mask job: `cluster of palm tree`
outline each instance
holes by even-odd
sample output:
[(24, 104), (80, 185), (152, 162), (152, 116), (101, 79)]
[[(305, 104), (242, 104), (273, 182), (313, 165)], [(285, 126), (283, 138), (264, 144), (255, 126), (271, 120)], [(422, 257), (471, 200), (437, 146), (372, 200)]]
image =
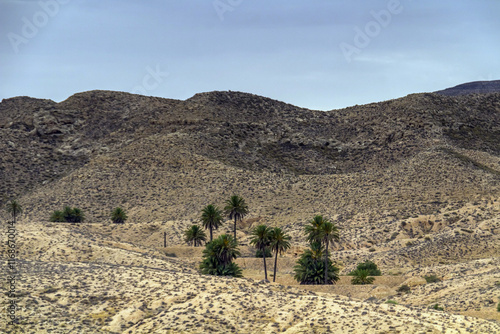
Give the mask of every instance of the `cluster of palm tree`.
[(57, 210), (53, 212), (50, 218), (51, 223), (52, 222), (61, 222), (76, 223), (83, 222), (85, 218), (84, 214), (82, 210), (78, 208), (72, 208), (68, 206), (67, 206), (61, 211)]
[[(226, 214), (230, 220), (234, 220), (234, 240), (237, 241), (236, 232), (237, 222), (241, 221), (248, 213), (248, 207), (244, 199), (237, 195), (232, 195), (225, 203), (224, 211), (215, 205), (213, 204), (209, 204), (202, 209), (201, 216), (201, 222), (204, 228), (209, 230), (210, 236), (210, 242), (213, 241), (213, 231), (218, 229), (222, 224), (224, 220), (223, 215)], [(193, 243), (196, 245), (202, 246), (202, 242), (206, 241), (206, 234), (196, 225), (192, 225), (185, 233), (185, 241), (189, 244)]]
[(277, 265), (277, 261), (278, 255), (290, 248), (290, 243), (291, 237), (284, 233), (281, 228), (277, 227), (271, 228), (267, 226), (262, 224), (254, 228), (252, 232), (252, 238), (250, 242), (253, 245), (263, 254), (264, 276), (266, 281), (268, 280), (267, 276), (266, 251), (270, 250), (275, 253), (274, 272), (273, 279), (274, 283), (276, 278)]
[(330, 259), (329, 246), (332, 242), (339, 239), (339, 231), (335, 224), (331, 222), (319, 214), (312, 219), (305, 228), (307, 240), (310, 244), (310, 248), (303, 253), (294, 268), (295, 274), (294, 278), (302, 284), (332, 284), (339, 279), (338, 273), (339, 269), (334, 265)]

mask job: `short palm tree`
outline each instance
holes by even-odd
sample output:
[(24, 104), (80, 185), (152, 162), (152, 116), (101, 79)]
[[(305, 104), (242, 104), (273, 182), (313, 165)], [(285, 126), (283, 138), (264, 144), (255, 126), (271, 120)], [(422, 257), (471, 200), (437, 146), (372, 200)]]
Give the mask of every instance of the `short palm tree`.
[(65, 222), (65, 220), (63, 212), (57, 210), (53, 212), (50, 218), (50, 222)]
[(333, 263), (328, 259), (326, 268), (325, 269), (323, 259), (324, 247), (318, 242), (313, 242), (310, 249), (306, 249), (302, 254), (294, 268), (295, 273), (294, 278), (301, 284), (324, 284), (324, 273), (326, 270), (328, 277), (327, 284), (334, 284), (339, 278), (338, 273), (339, 269), (333, 265)]
[(242, 277), (242, 272), (238, 265), (232, 261), (241, 255), (238, 248), (237, 242), (230, 235), (224, 234), (215, 239), (207, 244), (205, 249), (203, 252), (203, 259), (200, 265), (201, 273), (204, 274), (224, 276)]
[(198, 225), (194, 225), (189, 228), (189, 229), (185, 231), (185, 240), (188, 244), (192, 243), (194, 247), (197, 247), (198, 245), (202, 246), (202, 242), (206, 241), (206, 235), (204, 231)]
[(78, 208), (74, 208), (73, 211), (73, 222), (83, 222), (85, 218), (82, 210)]
[(236, 195), (232, 195), (230, 199), (226, 201), (226, 205), (224, 208), (224, 210), (229, 217), (229, 219), (234, 219), (234, 239), (237, 240), (236, 235), (236, 227), (237, 221), (241, 221), (244, 216), (248, 214), (248, 208), (246, 204), (244, 199)]
[(111, 214), (111, 219), (113, 223), (120, 224), (124, 224), (125, 222), (128, 218), (125, 212), (122, 208), (118, 207), (114, 209)]
[(290, 248), (290, 243), (291, 237), (283, 232), (281, 228), (276, 227), (270, 230), (270, 245), (271, 249), (275, 252), (275, 256), (274, 271), (273, 282), (275, 282), (277, 269), (277, 261), (278, 253), (280, 254)]
[(262, 224), (254, 228), (251, 234), (253, 238), (250, 240), (250, 244), (254, 245), (257, 249), (261, 250), (264, 255), (263, 260), (265, 276), (265, 280), (268, 281), (267, 275), (267, 271), (265, 251), (270, 244), (270, 230), (267, 226)]
[(212, 205), (207, 205), (202, 211), (201, 221), (206, 229), (209, 229), (210, 233), (210, 241), (214, 240), (213, 239), (213, 230), (219, 228), (223, 221), (222, 214), (221, 210), (218, 207), (211, 204)]
[(11, 214), (13, 219), (13, 223), (16, 223), (16, 217), (23, 212), (22, 206), (15, 200), (11, 200), (7, 205), (7, 212)]
[(360, 269), (362, 270), (357, 270), (352, 273), (354, 273), (354, 277), (351, 281), (352, 284), (357, 285), (361, 285), (372, 284), (375, 279), (374, 277), (369, 277), (370, 271), (365, 269)]

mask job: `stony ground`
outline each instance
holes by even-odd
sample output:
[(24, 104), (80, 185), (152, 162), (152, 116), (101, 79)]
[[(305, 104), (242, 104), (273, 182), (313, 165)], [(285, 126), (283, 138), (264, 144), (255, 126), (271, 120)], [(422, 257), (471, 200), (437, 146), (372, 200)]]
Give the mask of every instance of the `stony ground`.
[[(20, 278), (18, 304), (21, 323), (15, 328), (3, 326), (0, 330), (9, 333), (188, 333), (224, 332), (247, 333), (326, 333), (334, 331), (341, 333), (443, 333), (496, 333), (500, 331), (500, 318), (495, 309), (500, 291), (500, 259), (496, 257), (477, 260), (464, 260), (451, 263), (402, 268), (385, 252), (358, 251), (356, 259), (374, 258), (382, 264), (384, 275), (368, 286), (351, 286), (349, 277), (343, 276), (336, 286), (302, 286), (293, 281), (292, 267), (302, 246), (295, 246), (278, 261), (277, 283), (263, 283), (262, 260), (250, 257), (255, 250), (247, 246), (242, 246), (243, 256), (236, 261), (244, 270), (244, 279), (224, 278), (200, 275), (196, 269), (200, 259), (202, 249), (182, 245), (173, 233), (169, 235), (167, 248), (149, 246), (142, 242), (151, 233), (146, 224), (126, 225), (94, 224), (18, 223)], [(351, 250), (335, 252), (338, 261), (348, 263), (353, 254)], [(442, 281), (428, 284), (422, 277), (431, 274), (437, 275)], [(399, 295), (396, 290), (403, 284), (411, 285), (411, 292)], [(172, 224), (157, 222), (157, 233)], [(437, 303), (444, 311), (428, 309)], [(6, 303), (7, 297), (2, 293), (1, 302)], [(349, 269), (346, 265), (341, 273), (345, 274)], [(397, 305), (386, 303), (392, 299)], [(270, 260), (269, 273), (273, 267)]]

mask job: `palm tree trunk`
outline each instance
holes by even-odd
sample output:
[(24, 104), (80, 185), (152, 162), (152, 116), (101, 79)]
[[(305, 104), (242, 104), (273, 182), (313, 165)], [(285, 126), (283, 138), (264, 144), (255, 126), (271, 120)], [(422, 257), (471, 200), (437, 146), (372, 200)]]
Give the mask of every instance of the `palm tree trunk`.
[(266, 247), (262, 248), (263, 260), (264, 264), (265, 278), (266, 282), (268, 280), (267, 275), (266, 259), (265, 248)]
[(235, 241), (237, 240), (236, 237), (236, 225), (237, 219), (235, 215), (234, 222), (234, 237)]
[(274, 271), (273, 282), (275, 282), (276, 277), (277, 265), (277, 261), (278, 251), (276, 248), (275, 252), (276, 252), (275, 256)]
[(210, 242), (212, 242), (213, 238), (212, 230), (212, 226), (210, 226)]
[(328, 249), (329, 243), (327, 239), (326, 244), (326, 249), (324, 263), (324, 282), (325, 286), (327, 284), (328, 272), (328, 266), (327, 268), (328, 262)]

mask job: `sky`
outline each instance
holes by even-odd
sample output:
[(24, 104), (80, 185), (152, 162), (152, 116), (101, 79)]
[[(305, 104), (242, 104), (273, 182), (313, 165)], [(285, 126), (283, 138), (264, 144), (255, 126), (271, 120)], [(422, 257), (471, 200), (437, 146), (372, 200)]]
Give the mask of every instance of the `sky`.
[(176, 0), (0, 0), (0, 99), (18, 96), (46, 98), (59, 102), (76, 93), (96, 89), (120, 91), (184, 100), (197, 93), (220, 90), (241, 91), (261, 95), (310, 109), (328, 110), (398, 98), (412, 93), (431, 92), (471, 81), (500, 79), (500, 0), (369, 0)]

